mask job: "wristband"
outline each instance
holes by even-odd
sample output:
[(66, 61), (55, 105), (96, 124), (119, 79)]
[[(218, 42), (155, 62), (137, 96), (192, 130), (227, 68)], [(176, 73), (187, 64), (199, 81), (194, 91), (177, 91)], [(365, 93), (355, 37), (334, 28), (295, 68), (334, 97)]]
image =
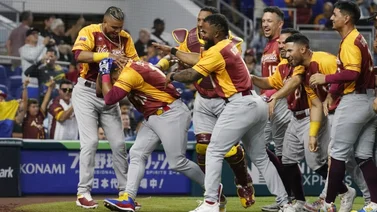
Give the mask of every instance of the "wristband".
[(315, 135), (316, 137), (318, 133), (320, 128), (320, 122), (316, 121), (311, 121), (310, 124), (310, 129), (309, 136), (315, 137)]
[(175, 56), (178, 50), (177, 48), (172, 48), (170, 52), (171, 54)]
[(174, 77), (175, 73), (172, 73), (170, 76), (170, 81), (174, 81)]
[(112, 80), (110, 80), (110, 75), (109, 74), (105, 74), (103, 75), (102, 76), (102, 82), (104, 83), (108, 83)]
[(108, 57), (109, 57), (109, 53), (108, 52), (100, 53), (95, 52), (94, 54), (93, 52), (93, 61), (95, 62), (99, 62), (104, 59)]
[(169, 68), (170, 63), (169, 62), (166, 58), (162, 58), (157, 64), (160, 68), (161, 70), (165, 70)]

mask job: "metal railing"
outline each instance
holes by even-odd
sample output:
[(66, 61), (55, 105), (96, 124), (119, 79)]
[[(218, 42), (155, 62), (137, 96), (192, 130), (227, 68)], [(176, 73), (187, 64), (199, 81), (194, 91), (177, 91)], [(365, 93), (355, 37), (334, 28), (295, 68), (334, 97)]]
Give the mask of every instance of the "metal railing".
[[(11, 62), (11, 60), (21, 60), (21, 57), (8, 56), (4, 55), (0, 55), (0, 64), (10, 64)], [(61, 61), (57, 61), (54, 63), (65, 66), (69, 66), (70, 64), (70, 62)]]

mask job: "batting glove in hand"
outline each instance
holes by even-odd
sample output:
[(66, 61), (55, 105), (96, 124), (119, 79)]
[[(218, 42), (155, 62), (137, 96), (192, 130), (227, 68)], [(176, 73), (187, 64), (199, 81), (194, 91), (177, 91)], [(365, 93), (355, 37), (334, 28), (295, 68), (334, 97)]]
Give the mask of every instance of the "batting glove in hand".
[(101, 60), (99, 64), (99, 72), (101, 75), (110, 74), (110, 71), (114, 60), (111, 58), (106, 58), (102, 60)]

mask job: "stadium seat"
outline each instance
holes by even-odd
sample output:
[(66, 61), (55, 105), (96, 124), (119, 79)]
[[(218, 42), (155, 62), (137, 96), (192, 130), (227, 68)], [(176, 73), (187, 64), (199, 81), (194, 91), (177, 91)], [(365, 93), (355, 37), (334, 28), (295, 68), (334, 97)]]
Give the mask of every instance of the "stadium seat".
[(22, 94), (23, 88), (21, 85), (20, 87), (18, 87), (14, 93), (14, 97), (17, 99), (21, 99), (22, 98)]
[(16, 68), (15, 69), (13, 72), (13, 76), (21, 76), (22, 78), (22, 67), (20, 66)]
[(5, 85), (7, 88), (9, 84), (8, 82), (8, 79), (5, 67), (1, 65), (0, 66), (0, 84)]
[(10, 84), (9, 88), (10, 92), (13, 96), (16, 96), (16, 92), (18, 88), (22, 86), (22, 77), (19, 75), (14, 75), (9, 77)]

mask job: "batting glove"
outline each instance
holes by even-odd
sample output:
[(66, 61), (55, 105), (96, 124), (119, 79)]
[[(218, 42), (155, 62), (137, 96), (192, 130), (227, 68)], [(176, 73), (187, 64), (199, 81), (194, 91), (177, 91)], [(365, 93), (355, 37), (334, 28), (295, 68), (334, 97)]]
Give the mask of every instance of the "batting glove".
[(99, 72), (101, 75), (110, 74), (111, 66), (112, 68), (113, 59), (111, 58), (106, 58), (102, 60), (101, 60), (99, 64)]

